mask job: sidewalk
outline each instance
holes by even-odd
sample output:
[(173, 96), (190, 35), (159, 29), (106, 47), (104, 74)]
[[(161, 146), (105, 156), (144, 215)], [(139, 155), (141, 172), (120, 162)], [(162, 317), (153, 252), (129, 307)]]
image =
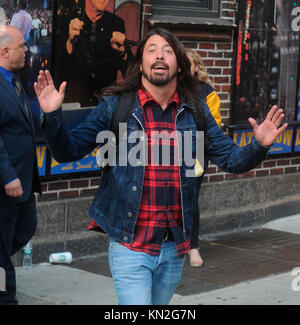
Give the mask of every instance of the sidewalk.
[[(173, 305), (291, 305), (300, 305), (300, 215), (280, 219), (255, 229), (242, 230), (228, 234), (216, 234), (212, 236), (207, 236), (201, 239), (200, 251), (205, 263), (204, 267), (198, 269), (190, 267), (187, 258), (182, 277), (171, 303)], [(36, 265), (30, 270), (25, 270), (21, 267), (16, 269), (18, 290), (17, 297), (20, 305), (116, 305), (117, 301), (108, 265), (106, 253), (76, 260), (69, 265), (53, 265), (46, 263)]]

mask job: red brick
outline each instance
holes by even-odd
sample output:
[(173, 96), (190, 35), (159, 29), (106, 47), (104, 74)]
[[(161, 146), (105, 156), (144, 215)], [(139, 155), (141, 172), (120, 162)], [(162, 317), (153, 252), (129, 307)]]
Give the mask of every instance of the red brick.
[(216, 167), (209, 167), (206, 172), (208, 174), (215, 174), (216, 172)]
[(286, 166), (290, 165), (290, 160), (289, 159), (286, 159), (282, 160), (278, 160), (277, 162), (277, 166)]
[(295, 159), (291, 159), (291, 163), (292, 165), (297, 164), (297, 165), (300, 164), (300, 158), (293, 158)]
[(215, 66), (227, 67), (230, 66), (230, 61), (228, 60), (215, 60)]
[(225, 43), (218, 43), (217, 45), (217, 49), (230, 50), (232, 49), (231, 44)]
[(214, 182), (223, 181), (224, 179), (224, 175), (215, 175), (213, 176), (209, 176), (209, 182)]
[(234, 180), (239, 179), (239, 175), (237, 174), (226, 174), (225, 177), (226, 180)]
[(219, 51), (220, 52), (216, 52), (208, 51), (207, 54), (209, 57), (223, 57), (223, 53)]
[(241, 174), (241, 178), (247, 178), (254, 177), (254, 171), (248, 171), (248, 172)]
[(222, 86), (222, 92), (230, 92), (231, 90), (231, 86), (227, 85), (229, 86)]
[(199, 46), (200, 49), (215, 49), (215, 43), (200, 43)]
[(57, 200), (58, 196), (57, 197), (57, 193), (45, 193), (47, 194), (39, 195), (38, 193), (37, 197), (37, 201), (40, 202), (53, 201)]
[(202, 61), (203, 63), (206, 67), (209, 66), (214, 66), (214, 61), (212, 60), (203, 59)]
[(222, 73), (222, 69), (218, 68), (213, 68), (209, 67), (208, 69), (207, 67), (207, 73), (210, 75), (220, 75)]
[(270, 172), (271, 175), (278, 175), (283, 174), (283, 168), (274, 168), (276, 169), (271, 169)]
[(88, 187), (89, 185), (89, 181), (87, 180), (74, 180), (76, 181), (71, 181), (70, 184), (70, 188), (77, 188)]
[(224, 68), (223, 71), (223, 75), (232, 75), (232, 68)]
[(79, 196), (79, 192), (78, 190), (74, 190), (72, 191), (67, 191), (59, 192), (59, 199), (61, 199), (74, 198)]
[(275, 167), (276, 166), (276, 162), (274, 161), (265, 161), (267, 162), (263, 162), (263, 166), (264, 168)]
[(68, 182), (64, 181), (65, 182), (59, 182), (49, 183), (48, 186), (48, 190), (51, 191), (58, 190), (67, 189), (68, 187)]
[(95, 189), (84, 189), (80, 191), (80, 196), (83, 197), (87, 197), (91, 196), (93, 197), (96, 193), (97, 189), (93, 188)]
[(269, 174), (269, 170), (258, 170), (260, 171), (256, 171), (256, 176), (259, 177), (268, 176)]
[(229, 83), (229, 77), (214, 77), (213, 80), (214, 82), (219, 83)]
[(90, 182), (90, 186), (96, 186), (100, 185), (101, 179), (102, 178), (94, 178), (96, 179), (91, 179)]

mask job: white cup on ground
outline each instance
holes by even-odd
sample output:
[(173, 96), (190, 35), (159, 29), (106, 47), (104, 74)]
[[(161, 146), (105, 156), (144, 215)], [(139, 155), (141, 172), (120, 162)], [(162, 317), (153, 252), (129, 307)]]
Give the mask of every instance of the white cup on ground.
[(72, 254), (69, 252), (63, 252), (59, 253), (54, 253), (49, 256), (49, 262), (51, 263), (55, 263), (70, 264), (72, 261)]

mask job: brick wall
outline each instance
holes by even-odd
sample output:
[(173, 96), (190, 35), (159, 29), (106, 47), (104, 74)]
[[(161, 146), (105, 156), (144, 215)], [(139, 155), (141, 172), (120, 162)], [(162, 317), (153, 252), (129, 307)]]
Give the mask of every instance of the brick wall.
[(46, 181), (42, 182), (43, 195), (38, 195), (37, 198), (38, 202), (42, 202), (51, 201), (71, 199), (77, 198), (92, 197), (94, 196), (98, 187), (100, 183), (100, 177), (97, 176), (93, 177), (83, 177), (71, 179), (61, 179), (54, 181)]
[[(244, 179), (252, 177), (265, 177), (275, 175), (281, 175), (295, 173), (300, 173), (300, 157), (291, 157), (289, 158), (274, 158), (266, 160), (257, 166), (257, 168), (242, 174), (231, 174), (223, 172), (220, 168), (213, 164), (210, 164), (202, 182), (206, 183), (223, 182), (233, 180)], [(88, 197), (93, 197), (100, 183), (100, 178), (96, 176), (94, 177), (82, 177), (77, 179), (61, 180), (47, 182), (43, 182), (43, 196), (38, 195), (38, 202), (52, 201)]]

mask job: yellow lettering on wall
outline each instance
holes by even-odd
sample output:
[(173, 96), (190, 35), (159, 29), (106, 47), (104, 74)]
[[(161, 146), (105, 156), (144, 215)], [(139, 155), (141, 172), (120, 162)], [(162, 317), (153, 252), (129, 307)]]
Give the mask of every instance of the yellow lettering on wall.
[(36, 153), (37, 155), (38, 167), (42, 168), (43, 164), (45, 157), (46, 150), (46, 146), (40, 146), (36, 147)]
[(252, 139), (254, 135), (254, 133), (252, 130), (251, 132), (247, 132), (248, 142), (248, 144), (252, 142)]
[(300, 145), (300, 129), (297, 129), (297, 131), (295, 145), (296, 146)]
[(276, 141), (276, 143), (282, 143), (282, 132), (281, 134), (277, 136)]
[(285, 144), (289, 146), (291, 145), (291, 141), (293, 133), (293, 129), (289, 129), (291, 130), (285, 130), (284, 133), (283, 140), (283, 144)]
[(52, 160), (51, 168), (58, 166), (59, 164), (53, 157)]
[(233, 133), (233, 139), (234, 143), (238, 143), (237, 142), (238, 133)]
[(96, 148), (92, 151), (91, 155), (92, 157), (96, 157), (98, 152), (98, 148)]
[(246, 141), (246, 134), (247, 133), (243, 132), (241, 134), (240, 146), (242, 147), (246, 146), (247, 142)]

